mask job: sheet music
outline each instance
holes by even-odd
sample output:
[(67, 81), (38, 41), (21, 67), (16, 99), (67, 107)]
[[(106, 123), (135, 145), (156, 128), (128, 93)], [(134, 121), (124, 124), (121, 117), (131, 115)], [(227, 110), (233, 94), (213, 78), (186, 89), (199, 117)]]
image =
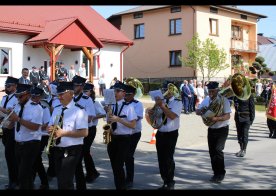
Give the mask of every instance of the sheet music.
[(149, 93), (151, 97), (151, 98), (154, 102), (156, 98), (159, 97), (162, 99), (164, 99), (163, 95), (161, 91), (162, 90), (155, 90), (153, 91), (149, 91)]
[(114, 89), (105, 89), (103, 90), (104, 98), (104, 103), (105, 105), (116, 104), (115, 93)]

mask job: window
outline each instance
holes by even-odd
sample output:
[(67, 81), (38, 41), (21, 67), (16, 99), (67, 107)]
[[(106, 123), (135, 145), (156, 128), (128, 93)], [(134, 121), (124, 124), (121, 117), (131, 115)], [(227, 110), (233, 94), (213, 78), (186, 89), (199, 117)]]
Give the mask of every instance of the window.
[(180, 12), (181, 12), (181, 6), (175, 6), (171, 7), (171, 13)]
[(0, 50), (0, 61), (1, 65), (0, 74), (10, 74), (11, 62), (11, 49), (7, 48), (0, 48), (1, 52)]
[(241, 14), (240, 17), (241, 15), (241, 19), (243, 19), (247, 20), (247, 15), (245, 15)]
[(218, 36), (218, 21), (219, 20), (215, 19), (210, 18), (209, 20), (210, 28), (210, 35), (213, 35)]
[(181, 54), (181, 50), (177, 50), (175, 51), (170, 51), (170, 67), (182, 66), (180, 65), (182, 65), (180, 60)]
[[(94, 56), (93, 61), (93, 76), (94, 80), (95, 78), (99, 78), (99, 68), (97, 59), (100, 57), (96, 56), (98, 55)], [(85, 63), (86, 72), (86, 76), (89, 77), (90, 69), (89, 62), (86, 56), (85, 55), (84, 53), (83, 56), (83, 63)]]
[(242, 28), (239, 26), (234, 26), (233, 24), (232, 29), (232, 39), (238, 40), (242, 40)]
[(172, 35), (181, 34), (182, 32), (182, 20), (180, 19), (171, 19), (170, 22), (170, 35)]
[(218, 9), (214, 7), (210, 7), (210, 12), (212, 13), (216, 13), (217, 14), (218, 13)]
[(143, 39), (144, 37), (144, 24), (138, 24), (134, 26), (134, 30), (135, 32), (134, 31), (135, 37), (135, 39)]
[(231, 58), (232, 65), (236, 66), (240, 66), (242, 64), (243, 60), (241, 55), (232, 55)]
[(141, 12), (137, 13), (134, 13), (133, 16), (134, 19), (141, 18), (143, 18), (143, 13)]

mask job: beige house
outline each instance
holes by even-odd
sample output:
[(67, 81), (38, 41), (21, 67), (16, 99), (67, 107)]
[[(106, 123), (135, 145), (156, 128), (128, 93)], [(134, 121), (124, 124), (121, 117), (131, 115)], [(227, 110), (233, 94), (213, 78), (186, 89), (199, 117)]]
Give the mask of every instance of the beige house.
[(235, 72), (234, 65), (242, 61), (245, 66), (250, 65), (254, 60), (258, 51), (257, 38), (257, 22), (262, 18), (266, 18), (266, 16), (238, 9), (234, 6), (215, 6), (211, 5), (201, 6), (190, 6), (183, 5), (179, 6), (140, 6), (136, 8), (115, 14), (108, 18), (108, 21), (120, 30), (130, 39), (134, 41), (134, 46), (130, 48), (125, 52), (123, 74), (125, 78), (131, 76), (143, 79), (167, 78), (180, 81), (184, 78), (194, 78), (201, 79), (200, 73), (189, 67), (181, 66), (178, 56), (186, 56), (187, 52), (186, 44), (197, 32), (201, 40), (208, 38), (212, 38), (219, 48), (224, 48), (227, 54), (227, 64), (231, 65), (229, 68), (218, 73), (217, 77), (213, 79), (222, 81)]

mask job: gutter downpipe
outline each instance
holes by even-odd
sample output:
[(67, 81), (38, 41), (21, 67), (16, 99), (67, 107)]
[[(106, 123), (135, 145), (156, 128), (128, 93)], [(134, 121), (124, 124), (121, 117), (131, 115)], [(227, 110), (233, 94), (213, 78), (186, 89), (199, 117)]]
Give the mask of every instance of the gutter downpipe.
[[(193, 37), (195, 34), (195, 8), (194, 10), (193, 6), (189, 6), (193, 9)], [(197, 70), (196, 68), (194, 74), (197, 79)]]
[(128, 45), (125, 49), (120, 52), (120, 81), (124, 82), (122, 80), (122, 66), (123, 62), (122, 64), (122, 58), (123, 52), (125, 52), (130, 46), (130, 44), (128, 44)]

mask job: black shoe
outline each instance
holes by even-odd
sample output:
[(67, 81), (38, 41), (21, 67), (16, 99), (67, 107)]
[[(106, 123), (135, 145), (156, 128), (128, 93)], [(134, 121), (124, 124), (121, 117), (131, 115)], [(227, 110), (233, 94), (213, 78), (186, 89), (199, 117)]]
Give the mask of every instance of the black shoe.
[(242, 157), (240, 156), (243, 150), (241, 150), (235, 154), (237, 157)]
[(221, 183), (223, 181), (224, 177), (224, 175), (214, 175), (209, 181), (213, 183)]
[(271, 131), (269, 134), (269, 138), (271, 138), (273, 134)]
[(244, 157), (246, 154), (246, 150), (242, 150), (242, 153), (241, 151), (240, 157)]
[(91, 183), (93, 183), (100, 175), (100, 173), (98, 172), (90, 176), (86, 176), (86, 182)]
[(166, 184), (162, 185), (162, 186), (157, 189), (159, 190), (169, 190), (167, 185)]
[(8, 190), (14, 190), (18, 188), (17, 183), (10, 183), (6, 185), (5, 184), (5, 189)]
[(49, 185), (47, 185), (41, 184), (39, 188), (39, 190), (49, 190)]
[(129, 181), (127, 182), (126, 183), (126, 187), (127, 189), (131, 189), (133, 186), (133, 182)]
[(174, 188), (175, 182), (171, 182), (167, 184), (168, 191), (169, 190), (174, 190)]

